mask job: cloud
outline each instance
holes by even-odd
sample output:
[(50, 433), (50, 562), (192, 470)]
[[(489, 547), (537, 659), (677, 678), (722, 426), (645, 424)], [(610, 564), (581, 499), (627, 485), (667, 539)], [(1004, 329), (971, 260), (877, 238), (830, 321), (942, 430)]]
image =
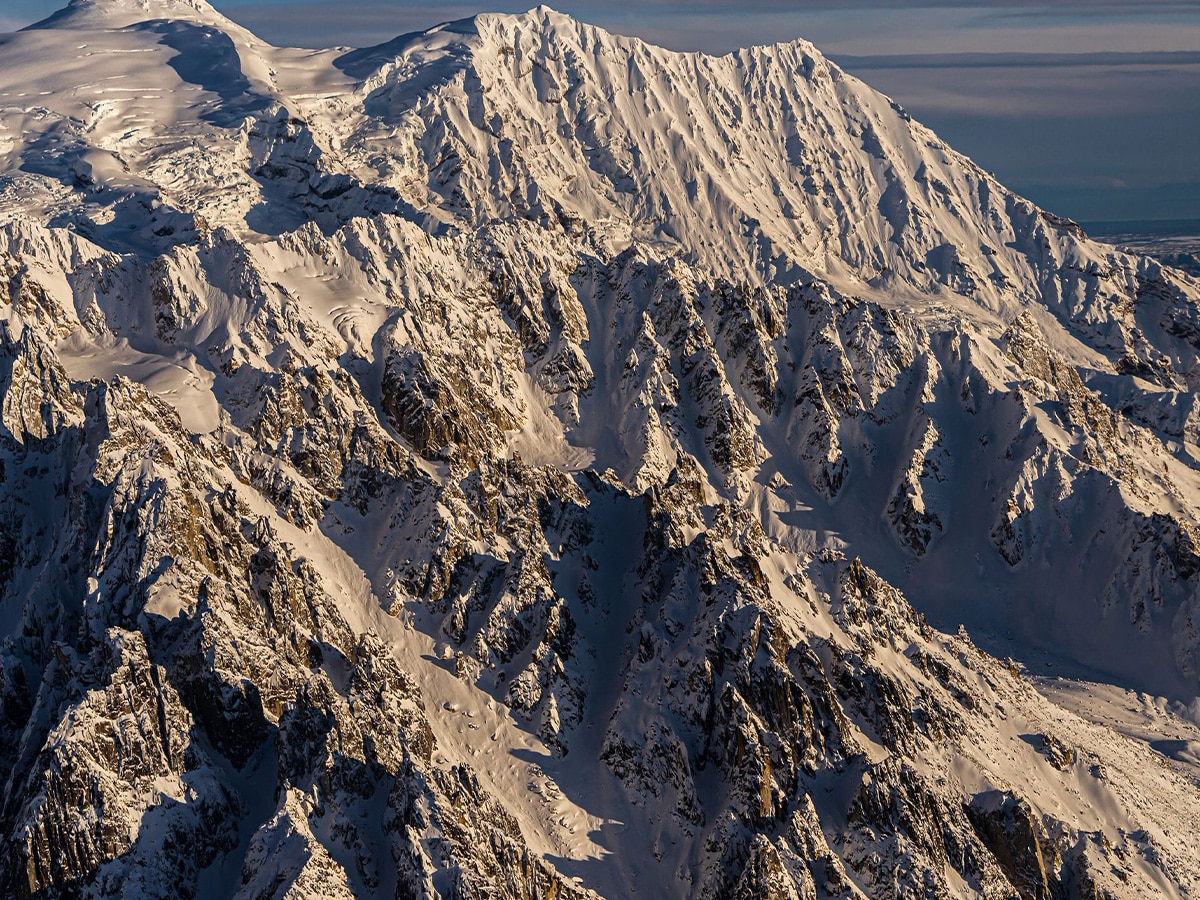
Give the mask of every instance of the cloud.
[(833, 57), (843, 67), (851, 70), (884, 69), (1040, 68), (1115, 67), (1183, 66), (1200, 64), (1200, 51), (1149, 51), (1137, 53), (1116, 53), (1112, 52), (1055, 54), (1049, 53), (976, 53), (865, 55), (837, 54)]
[(1112, 120), (1122, 117), (1163, 116), (1159, 135), (1193, 119), (1200, 124), (1200, 53), (1179, 54), (1070, 54), (1062, 56), (1015, 54), (855, 57), (835, 55), (831, 58), (844, 69), (897, 99), (916, 114)]
[[(724, 53), (739, 47), (804, 37), (828, 52), (863, 54), (1011, 51), (1061, 52), (1190, 50), (1200, 46), (1200, 10), (1193, 0), (1162, 0), (1131, 3), (1126, 0), (1065, 0), (1053, 6), (1019, 0), (988, 2), (981, 0), (880, 0), (747, 0), (735, 4), (724, 0), (608, 0), (554, 0), (561, 11), (619, 33), (639, 36), (672, 49)], [(537, 0), (471, 3), (460, 0), (347, 3), (328, 0), (286, 3), (274, 0), (221, 4), (226, 13), (270, 41), (304, 46), (365, 45), (482, 11), (522, 12)]]

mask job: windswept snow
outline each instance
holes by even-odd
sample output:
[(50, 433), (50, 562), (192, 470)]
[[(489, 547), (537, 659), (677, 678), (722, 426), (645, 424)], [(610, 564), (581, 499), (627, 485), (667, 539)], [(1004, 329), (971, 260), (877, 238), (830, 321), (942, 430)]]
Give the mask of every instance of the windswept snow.
[[(479, 15), (356, 51), (272, 48), (199, 0), (73, 0), (66, 9), (0, 43), (0, 663), (1, 758), (13, 768), (2, 811), (20, 871), (50, 892), (74, 883), (159, 885), (174, 842), (194, 842), (195, 861), (178, 878), (220, 897), (291, 886), (292, 897), (451, 893), (453, 889), (570, 896), (804, 896), (1028, 896), (1195, 897), (1200, 883), (1200, 563), (1199, 284), (1157, 263), (1090, 242), (1075, 224), (1035, 208), (802, 40), (717, 56), (672, 53), (539, 7), (521, 15)], [(59, 853), (56, 834), (79, 835), (75, 855)], [(205, 818), (230, 822), (228, 835), (205, 834)]]

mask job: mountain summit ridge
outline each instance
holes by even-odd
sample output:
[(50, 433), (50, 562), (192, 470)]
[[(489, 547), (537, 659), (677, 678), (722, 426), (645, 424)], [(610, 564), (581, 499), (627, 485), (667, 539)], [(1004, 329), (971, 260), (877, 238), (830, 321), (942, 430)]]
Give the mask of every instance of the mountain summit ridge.
[(716, 57), (673, 53), (542, 9), (450, 23), (359, 51), (276, 49), (199, 5), (73, 2), (73, 14), (0, 43), (0, 766), (0, 895), (300, 898), (677, 898), (1107, 900), (1198, 895), (1200, 703), (1200, 283), (1161, 264), (1088, 241), (1077, 226), (1020, 198), (803, 41)]
[(149, 20), (176, 19), (188, 19), (199, 20), (209, 24), (232, 25), (232, 21), (218, 11), (205, 0), (70, 0), (66, 7), (31, 25), (25, 30), (55, 27), (63, 28), (124, 27)]

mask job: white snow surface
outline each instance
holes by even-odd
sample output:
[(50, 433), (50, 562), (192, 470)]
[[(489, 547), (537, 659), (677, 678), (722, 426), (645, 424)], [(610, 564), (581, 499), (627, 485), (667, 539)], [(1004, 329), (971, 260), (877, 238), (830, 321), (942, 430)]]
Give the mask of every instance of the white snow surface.
[[(668, 277), (682, 292), (695, 273), (781, 290), (821, 280), (846, 295), (910, 317), (933, 336), (917, 360), (843, 359), (882, 381), (926, 378), (929, 416), (896, 407), (890, 420), (848, 419), (838, 434), (857, 482), (823, 499), (785, 421), (770, 418), (732, 369), (724, 397), (757, 435), (758, 462), (725, 479), (708, 469), (704, 489), (753, 510), (777, 552), (764, 566), (772, 595), (801, 632), (844, 640), (827, 607), (795, 594), (787, 579), (823, 550), (860, 555), (943, 628), (967, 622), (978, 642), (1062, 667), (1063, 678), (993, 685), (980, 662), (980, 690), (992, 705), (979, 715), (974, 754), (927, 759), (928, 773), (972, 792), (1015, 787), (1037, 807), (1112, 840), (1142, 830), (1186, 869), (1160, 896), (1194, 897), (1200, 862), (1200, 737), (1195, 656), (1174, 655), (1171, 632), (1196, 597), (1160, 604), (1134, 629), (1124, 605), (1103, 595), (1096, 562), (1129, 549), (1074, 522), (1110, 523), (1127, 509), (1200, 525), (1200, 449), (1187, 431), (1164, 442), (1122, 418), (1119, 439), (1142, 449), (1104, 475), (1079, 470), (1079, 436), (1053, 403), (1037, 407), (1022, 427), (1045, 451), (1027, 463), (1004, 461), (1018, 414), (1014, 391), (1035, 381), (1000, 350), (1000, 335), (1021, 311), (1029, 312), (1051, 350), (1100, 392), (1138, 339), (1114, 311), (1161, 267), (1091, 242), (1006, 189), (891, 103), (799, 41), (716, 56), (667, 52), (540, 7), (518, 16), (482, 15), (365, 49), (312, 51), (270, 47), (199, 0), (78, 0), (34, 28), (0, 38), (0, 250), (28, 261), (66, 322), (53, 336), (57, 356), (72, 380), (131, 378), (168, 402), (193, 434), (221, 433), (238, 398), (209, 348), (269, 370), (294, 357), (335, 368), (386, 366), (387, 346), (428, 342), (460, 353), (477, 325), (484, 358), (519, 360), (511, 385), (497, 375), (496, 401), (520, 413), (501, 439), (504, 456), (572, 473), (609, 470), (637, 489), (663, 483), (685, 449), (667, 428), (672, 361), (656, 362), (653, 317)], [(690, 846), (660, 865), (641, 825), (666, 820), (671, 810), (634, 808), (597, 755), (616, 697), (598, 700), (578, 729), (578, 751), (562, 758), (490, 692), (456, 675), (411, 597), (383, 612), (391, 559), (378, 548), (389, 530), (387, 511), (374, 510), (349, 533), (277, 525), (342, 595), (342, 611), (355, 629), (377, 631), (422, 684), (443, 758), (468, 761), (516, 817), (533, 851), (585, 872), (621, 858), (588, 885), (611, 895), (670, 893)], [(491, 241), (524, 262), (534, 284), (557, 286), (594, 376), (590, 391), (554, 391), (505, 312), (479, 310)], [(1036, 532), (1067, 535), (1039, 558), (1009, 565), (989, 543), (1002, 492)], [(907, 476), (916, 513), (938, 512), (946, 526), (925, 553), (898, 543), (880, 505)], [(1166, 410), (1200, 383), (1193, 350), (1168, 335), (1174, 382), (1121, 382)], [(1048, 731), (1083, 749), (1066, 772), (1051, 768), (1024, 736)], [(305, 323), (311, 346), (275, 345), (266, 309)], [(584, 259), (630, 258), (626, 282), (590, 285)], [(146, 611), (171, 619), (189, 605), (163, 581)], [(437, 300), (458, 316), (437, 336), (412, 311)], [(939, 468), (986, 473), (958, 494), (940, 487)], [(159, 284), (190, 304), (169, 310), (177, 327), (165, 338)], [(951, 406), (975, 391), (990, 409)], [(1095, 757), (1109, 770), (1104, 782), (1089, 774)], [(1200, 299), (1200, 287), (1180, 276), (1173, 282)], [(857, 392), (886, 394), (890, 386), (861, 383)], [(1157, 340), (1162, 329), (1147, 318), (1138, 325)], [(881, 661), (901, 669), (904, 647)], [(952, 637), (945, 652), (969, 654)]]

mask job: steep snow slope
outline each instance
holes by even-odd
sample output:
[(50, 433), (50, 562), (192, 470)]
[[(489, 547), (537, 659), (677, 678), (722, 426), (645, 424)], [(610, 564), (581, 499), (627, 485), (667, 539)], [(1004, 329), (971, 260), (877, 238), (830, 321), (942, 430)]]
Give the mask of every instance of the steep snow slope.
[(617, 37), (542, 7), (520, 17), (485, 15), (348, 55), (337, 63), (345, 72), (362, 77), (366, 115), (347, 143), (348, 152), (373, 178), (385, 177), (420, 208), (433, 199), (452, 220), (528, 214), (581, 218), (622, 245), (631, 237), (686, 251), (689, 260), (714, 273), (796, 280), (806, 269), (887, 288), (892, 279), (926, 288), (937, 282), (976, 280), (976, 288), (994, 302), (1006, 280), (1029, 294), (1028, 251), (1038, 249), (1033, 233), (1038, 213), (908, 117), (900, 107), (834, 67), (805, 41), (747, 50), (723, 57), (671, 53), (633, 39)]
[[(269, 47), (198, 0), (74, 0), (65, 11), (0, 43), (0, 731), (4, 892), (21, 896), (444, 896), (949, 897), (1193, 897), (1200, 867), (1191, 716), (1200, 668), (1199, 432), (1193, 418), (1200, 287), (1182, 274), (1088, 241), (1077, 228), (1017, 197), (803, 41), (717, 57), (670, 53), (539, 8), (521, 16), (480, 16), (362, 50), (302, 51)], [(1071, 679), (1034, 691), (1022, 671)], [(1116, 711), (1134, 695), (1151, 725)]]

